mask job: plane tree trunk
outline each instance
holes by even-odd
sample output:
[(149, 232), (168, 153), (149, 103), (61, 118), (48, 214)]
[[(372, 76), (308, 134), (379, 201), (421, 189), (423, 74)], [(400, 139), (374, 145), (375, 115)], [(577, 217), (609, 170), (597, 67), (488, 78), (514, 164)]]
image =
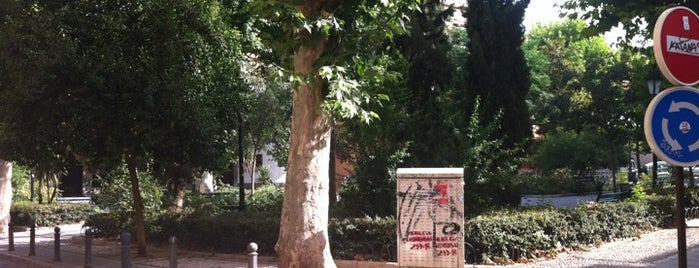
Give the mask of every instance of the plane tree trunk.
[(4, 233), (8, 224), (10, 220), (10, 210), (12, 202), (12, 185), (11, 181), (12, 175), (12, 163), (8, 161), (0, 160), (0, 233)]
[[(322, 91), (323, 80), (317, 76), (307, 80), (293, 93), (293, 104), (290, 147), (279, 238), (276, 247), (279, 257), (279, 267), (292, 268), (332, 268), (336, 267), (331, 255), (328, 234), (329, 184), (328, 167), (329, 161), (331, 130), (329, 118), (320, 106), (324, 98)], [(300, 47), (296, 52), (294, 59), (294, 71), (302, 76), (314, 73), (315, 64), (324, 51), (325, 37), (315, 36), (312, 40)], [(300, 8), (306, 17), (318, 16), (321, 0), (307, 0)]]

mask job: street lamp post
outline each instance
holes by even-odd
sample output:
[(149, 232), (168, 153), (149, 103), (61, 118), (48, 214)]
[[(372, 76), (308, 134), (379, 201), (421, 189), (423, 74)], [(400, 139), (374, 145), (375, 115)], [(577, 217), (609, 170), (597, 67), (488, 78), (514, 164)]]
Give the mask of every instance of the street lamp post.
[[(662, 81), (657, 69), (658, 68), (654, 68), (648, 75), (646, 79), (647, 84), (648, 88), (649, 94), (653, 96), (657, 95), (659, 93)], [(652, 187), (657, 187), (657, 158), (656, 154), (651, 151), (652, 155), (653, 170), (652, 175)]]

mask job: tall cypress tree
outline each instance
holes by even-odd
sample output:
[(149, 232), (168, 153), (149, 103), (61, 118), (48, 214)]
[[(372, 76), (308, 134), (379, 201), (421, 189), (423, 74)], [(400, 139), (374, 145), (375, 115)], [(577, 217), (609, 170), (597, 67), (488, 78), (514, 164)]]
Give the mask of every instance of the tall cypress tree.
[(530, 0), (469, 0), (466, 15), (467, 20), (466, 27), (470, 39), (468, 67), (469, 71), (469, 99), (474, 99), (478, 96), (482, 101), (481, 109), (487, 117), (482, 122), (489, 122), (501, 109), (503, 113), (501, 121), (501, 133), (504, 138), (504, 146), (509, 148), (531, 136), (531, 128), (530, 117), (525, 100), (530, 87), (529, 71), (521, 47), (523, 42), (524, 30), (522, 23), (525, 10)]
[(397, 44), (405, 58), (409, 61), (409, 65), (407, 77), (407, 93), (409, 97), (405, 103), (405, 110), (411, 122), (403, 134), (407, 141), (411, 141), (409, 150), (410, 157), (404, 161), (407, 166), (459, 166), (462, 161), (462, 150), (459, 150), (459, 137), (453, 133), (458, 132), (459, 116), (456, 105), (453, 101), (452, 71), (447, 53), (451, 48), (446, 34), (447, 22), (454, 12), (454, 8), (443, 5), (440, 0), (424, 0), (421, 5), (421, 10), (413, 13), (411, 17), (410, 34), (398, 38)]

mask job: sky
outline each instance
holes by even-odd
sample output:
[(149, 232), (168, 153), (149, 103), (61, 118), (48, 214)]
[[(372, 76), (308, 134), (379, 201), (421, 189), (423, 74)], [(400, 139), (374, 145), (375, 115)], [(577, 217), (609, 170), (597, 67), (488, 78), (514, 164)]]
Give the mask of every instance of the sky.
[[(529, 5), (525, 12), (525, 17), (523, 23), (527, 31), (533, 28), (538, 23), (545, 25), (560, 20), (559, 16), (560, 8), (555, 6), (562, 4), (566, 0), (531, 0)], [(616, 39), (624, 34), (623, 30), (615, 26), (611, 31), (605, 34), (605, 39), (610, 46)]]
[[(560, 8), (554, 6), (559, 5), (565, 2), (565, 0), (531, 0), (529, 6), (525, 11), (525, 15), (523, 23), (527, 32), (533, 28), (538, 23), (545, 25), (562, 19), (559, 18)], [(623, 34), (622, 30), (616, 28), (605, 35), (608, 45), (615, 41), (617, 37)], [(466, 0), (448, 0), (445, 2), (452, 2), (458, 5), (466, 2)]]
[(559, 17), (559, 8), (553, 6), (556, 4), (560, 4), (564, 2), (564, 0), (531, 0), (529, 5), (525, 12), (525, 17), (523, 23), (528, 32), (537, 23), (547, 24), (561, 19)]
[[(528, 30), (538, 22), (541, 22), (545, 24), (558, 20), (559, 20), (558, 15), (558, 8), (554, 8), (554, 4), (560, 4), (564, 2), (564, 0), (530, 0), (530, 3), (528, 7), (525, 12), (524, 24)], [(457, 5), (465, 5), (468, 0), (444, 0), (448, 4), (453, 3)]]

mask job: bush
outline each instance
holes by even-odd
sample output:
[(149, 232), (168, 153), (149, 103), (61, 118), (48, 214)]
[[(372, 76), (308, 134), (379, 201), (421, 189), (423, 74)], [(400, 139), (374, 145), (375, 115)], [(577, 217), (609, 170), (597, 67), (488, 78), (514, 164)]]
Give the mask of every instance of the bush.
[(562, 247), (578, 247), (591, 244), (596, 244), (620, 238), (636, 236), (643, 232), (653, 229), (659, 222), (649, 203), (643, 202), (619, 202), (613, 203), (597, 204), (566, 209), (559, 209), (541, 208), (529, 210), (497, 212), (475, 218), (469, 222), (466, 231), (466, 239), (475, 249), (480, 254), (482, 259), (500, 257), (513, 260), (522, 257), (526, 258), (537, 255), (537, 251), (544, 251), (552, 254)]
[[(127, 231), (133, 233), (135, 229), (133, 222), (133, 213), (129, 212), (123, 212), (113, 211), (111, 212), (91, 215), (86, 221), (84, 225), (90, 227), (94, 236), (97, 237), (118, 237), (122, 232)], [(148, 221), (145, 226), (153, 226)]]
[(527, 258), (534, 250), (547, 250), (559, 248), (563, 243), (574, 236), (574, 231), (570, 227), (563, 212), (553, 209), (543, 209), (522, 212), (512, 211), (506, 211), (477, 217), (469, 221), (465, 232), (466, 242), (472, 245), (476, 252), (476, 256), (482, 259), (488, 259), (492, 257), (504, 257), (508, 259)]
[(87, 204), (63, 203), (38, 204), (26, 201), (15, 202), (12, 203), (10, 214), (15, 225), (30, 225), (32, 217), (34, 219), (36, 226), (43, 227), (77, 223), (88, 219), (90, 215), (101, 212), (95, 205)]
[[(202, 194), (195, 192), (189, 192), (185, 197), (185, 209), (191, 213), (195, 213), (202, 212), (206, 214), (216, 214), (231, 210), (233, 208), (238, 206), (239, 196), (239, 189), (232, 187), (225, 187), (212, 194)], [(269, 185), (264, 185), (255, 189), (254, 195), (251, 195), (249, 189), (246, 193), (245, 200), (248, 209), (258, 211), (281, 211), (283, 200), (283, 187), (271, 184)]]
[[(133, 210), (133, 198), (131, 190), (131, 185), (128, 172), (125, 165), (122, 165), (107, 175), (98, 179), (101, 186), (98, 192), (93, 195), (93, 200), (97, 205), (110, 211), (127, 212)], [(161, 185), (150, 175), (146, 173), (140, 173), (139, 178), (139, 184), (146, 217), (153, 217), (161, 211), (163, 198), (164, 194)]]
[[(150, 242), (157, 244), (166, 243), (168, 238), (173, 235), (177, 236), (183, 246), (190, 249), (207, 250), (213, 250), (221, 252), (243, 252), (248, 242), (254, 241), (258, 244), (260, 253), (267, 254), (274, 254), (274, 247), (279, 230), (279, 221), (283, 197), (283, 189), (273, 185), (267, 185), (257, 189), (252, 200), (249, 193), (245, 200), (249, 203), (248, 210), (242, 212), (236, 211), (230, 211), (230, 207), (238, 205), (238, 190), (231, 187), (212, 195), (205, 195), (194, 192), (188, 193), (185, 199), (185, 210), (181, 213), (175, 213), (160, 211), (149, 213), (150, 217), (146, 217), (146, 231)], [(85, 224), (93, 228), (94, 234), (99, 237), (115, 237), (124, 231), (134, 231), (133, 210), (113, 210), (109, 213), (93, 215)]]
[[(672, 208), (672, 199), (651, 194), (644, 202), (631, 201), (614, 203), (595, 204), (566, 209), (536, 208), (495, 211), (470, 219), (465, 226), (465, 241), (474, 247), (475, 252), (468, 251), (467, 259), (512, 259), (537, 257), (543, 254), (554, 255), (564, 247), (579, 248), (621, 238), (636, 236), (657, 226)], [(177, 236), (183, 247), (194, 250), (243, 253), (248, 242), (258, 242), (260, 254), (274, 254), (274, 248), (279, 232), (280, 211), (265, 211), (249, 210), (242, 212), (236, 211), (208, 214), (203, 211), (190, 211), (181, 214), (165, 213), (147, 223), (147, 231), (149, 242), (157, 244), (165, 244), (170, 236)], [(339, 259), (356, 259), (396, 261), (397, 247), (396, 234), (397, 222), (395, 217), (331, 218), (329, 225), (329, 234), (333, 256)], [(92, 216), (88, 225), (94, 226), (98, 235), (116, 236), (124, 230), (132, 230), (130, 215), (111, 213)]]
[(464, 191), (464, 206), (465, 212), (469, 215), (478, 215), (488, 211), (503, 208), (508, 208), (517, 207), (521, 203), (522, 189), (521, 185), (514, 181), (510, 177), (501, 174), (485, 182), (480, 182), (472, 180), (465, 180)]
[(561, 194), (574, 192), (576, 191), (575, 182), (570, 174), (571, 173), (555, 173), (551, 175), (542, 175), (538, 174), (524, 175), (517, 176), (517, 179), (522, 186), (522, 190), (524, 194), (542, 195), (553, 194)]
[(159, 227), (148, 232), (149, 240), (154, 243), (164, 244), (170, 236), (176, 236), (182, 246), (189, 249), (198, 250), (241, 253), (245, 252), (247, 244), (255, 241), (259, 247), (258, 252), (262, 254), (274, 254), (274, 248), (279, 232), (279, 224), (280, 214), (275, 212), (245, 211), (232, 211), (206, 217), (198, 215), (188, 215), (164, 214), (151, 224)]
[[(675, 227), (675, 216), (676, 207), (674, 187), (672, 188), (655, 188), (647, 191), (645, 201), (649, 203), (656, 218), (660, 220), (659, 225), (665, 227)], [(691, 188), (685, 190), (685, 207), (699, 206), (699, 188)]]
[(343, 259), (353, 259), (357, 257), (368, 260), (390, 260), (395, 261), (396, 257), (396, 233), (397, 227), (395, 218), (391, 216), (386, 217), (369, 217), (353, 218), (331, 219), (329, 225), (329, 233), (331, 244), (332, 255), (336, 258)]
[(255, 191), (253, 198), (247, 199), (252, 201), (249, 202), (250, 209), (258, 211), (274, 211), (281, 212), (283, 203), (283, 188), (272, 184), (268, 184), (258, 188)]
[(30, 172), (28, 168), (13, 162), (13, 172), (11, 180), (12, 188), (13, 200), (18, 201), (30, 200), (31, 191), (30, 186)]
[(185, 196), (184, 207), (187, 212), (193, 212), (195, 213), (201, 211), (210, 214), (217, 214), (222, 212), (227, 208), (238, 206), (239, 194), (238, 196), (239, 190), (231, 187), (223, 189), (212, 194), (203, 194), (196, 192), (188, 192)]

